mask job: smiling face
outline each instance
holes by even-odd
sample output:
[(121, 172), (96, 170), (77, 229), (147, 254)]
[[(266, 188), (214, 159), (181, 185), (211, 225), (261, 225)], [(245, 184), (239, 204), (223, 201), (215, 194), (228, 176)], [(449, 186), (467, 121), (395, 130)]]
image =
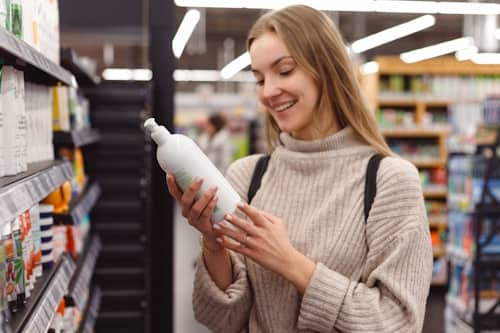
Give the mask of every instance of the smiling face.
[(260, 101), (266, 108), (281, 130), (290, 134), (295, 138), (305, 140), (317, 139), (335, 132), (337, 128), (333, 119), (333, 114), (327, 110), (318, 110), (319, 92), (313, 78), (298, 65), (283, 42), (275, 33), (268, 32), (261, 35), (253, 41), (249, 51), (251, 59), (252, 69), (257, 82), (257, 93)]

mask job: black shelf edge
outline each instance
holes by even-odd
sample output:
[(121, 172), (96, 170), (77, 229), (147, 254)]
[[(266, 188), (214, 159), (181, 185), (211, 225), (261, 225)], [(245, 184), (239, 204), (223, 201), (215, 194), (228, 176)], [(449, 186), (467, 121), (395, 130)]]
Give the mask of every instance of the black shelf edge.
[(85, 301), (87, 298), (86, 292), (89, 288), (92, 277), (102, 245), (99, 236), (95, 235), (88, 238), (84, 248), (77, 261), (75, 272), (68, 286), (68, 292), (67, 296), (71, 297), (78, 309), (83, 310), (85, 306)]
[(37, 203), (65, 182), (73, 177), (73, 169), (70, 162), (58, 160), (59, 161), (49, 161), (33, 163), (28, 166), (28, 171), (14, 176), (9, 176), (0, 178), (0, 228), (5, 223), (9, 222), (16, 217)]
[(38, 281), (30, 298), (24, 308), (12, 315), (10, 323), (13, 332), (20, 333), (39, 332), (41, 327), (45, 328), (44, 332), (46, 332), (55, 313), (58, 305), (64, 294), (71, 277), (74, 273), (75, 267), (74, 261), (66, 254), (63, 254), (55, 266), (48, 272), (43, 274), (42, 279)]
[(81, 85), (90, 86), (94, 86), (100, 83), (100, 79), (95, 73), (91, 73), (85, 66), (82, 62), (81, 58), (77, 55), (75, 51), (69, 48), (62, 48), (60, 52), (61, 56), (61, 65), (75, 75), (77, 82)]
[(83, 128), (79, 130), (74, 130), (69, 132), (65, 131), (57, 131), (53, 133), (53, 142), (56, 146), (81, 147), (95, 143), (99, 142), (101, 138), (99, 133), (96, 129), (88, 128)]
[(101, 193), (101, 188), (97, 182), (93, 182), (87, 186), (74, 203), (70, 205), (69, 212), (64, 214), (54, 214), (54, 224), (59, 225), (63, 224), (66, 225), (78, 225), (87, 213), (88, 214), (96, 203)]
[(99, 287), (92, 288), (93, 289), (83, 316), (80, 326), (78, 330), (79, 333), (90, 333), (94, 332), (94, 328), (99, 311), (101, 303), (102, 297), (102, 293)]
[(477, 215), (482, 215), (486, 216), (491, 215), (500, 215), (500, 204), (477, 204), (473, 213)]
[(76, 86), (76, 82), (72, 74), (68, 71), (55, 63), (25, 42), (19, 39), (5, 29), (0, 27), (0, 57), (5, 58), (5, 63), (9, 65), (14, 65), (24, 71), (25, 78), (29, 81), (49, 85), (56, 85), (59, 81), (70, 86)]

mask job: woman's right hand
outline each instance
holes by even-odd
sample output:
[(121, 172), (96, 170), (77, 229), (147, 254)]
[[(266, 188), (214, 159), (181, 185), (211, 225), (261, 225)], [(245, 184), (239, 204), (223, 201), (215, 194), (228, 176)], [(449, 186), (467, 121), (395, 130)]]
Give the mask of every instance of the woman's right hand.
[(191, 183), (184, 193), (181, 190), (177, 185), (173, 174), (167, 172), (167, 185), (170, 193), (181, 206), (182, 215), (188, 220), (189, 224), (201, 232), (206, 243), (208, 243), (211, 248), (218, 248), (222, 246), (215, 240), (218, 236), (212, 226), (211, 218), (213, 210), (217, 203), (218, 199), (216, 195), (217, 188), (210, 188), (197, 200), (195, 198), (203, 183), (203, 179), (198, 179)]

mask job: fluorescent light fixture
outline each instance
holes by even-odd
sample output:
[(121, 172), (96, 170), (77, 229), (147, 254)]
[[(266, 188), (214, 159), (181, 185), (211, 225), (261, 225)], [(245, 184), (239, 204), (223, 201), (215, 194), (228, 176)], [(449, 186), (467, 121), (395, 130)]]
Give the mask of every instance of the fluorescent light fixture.
[(471, 59), (473, 55), (477, 54), (478, 50), (479, 49), (475, 46), (471, 46), (471, 47), (457, 51), (455, 54), (455, 56), (458, 61), (462, 61), (469, 60)]
[(250, 65), (251, 61), (250, 56), (248, 52), (246, 52), (241, 55), (232, 61), (228, 64), (221, 70), (220, 74), (223, 79), (229, 79), (249, 65)]
[(447, 54), (464, 49), (468, 48), (474, 45), (473, 39), (469, 37), (464, 37), (462, 38), (456, 39), (449, 41), (418, 49), (411, 51), (402, 53), (400, 57), (403, 61), (408, 63), (412, 63), (436, 57)]
[(180, 58), (184, 49), (200, 18), (200, 11), (193, 9), (189, 9), (186, 13), (179, 27), (177, 32), (174, 37), (172, 42), (172, 46), (173, 52), (176, 58)]
[(241, 71), (228, 80), (224, 80), (221, 76), (220, 71), (216, 70), (198, 70), (180, 69), (176, 69), (173, 75), (175, 81), (182, 81), (205, 82), (230, 81), (235, 82), (255, 82), (255, 79), (253, 73), (249, 71)]
[(500, 14), (500, 4), (490, 3), (453, 2), (445, 1), (407, 1), (385, 0), (337, 0), (333, 1), (317, 0), (290, 1), (284, 0), (175, 0), (176, 5), (182, 7), (223, 8), (241, 8), (264, 9), (275, 9), (294, 4), (304, 4), (320, 10), (362, 12), (413, 13), (436, 14), (464, 14), (491, 15)]
[(417, 32), (432, 26), (435, 24), (435, 17), (431, 15), (425, 15), (407, 22), (376, 33), (353, 42), (351, 47), (354, 53), (361, 53), (365, 51)]
[(495, 35), (496, 39), (499, 39), (500, 41), (500, 29), (498, 29), (495, 31)]
[(116, 81), (148, 81), (152, 79), (152, 71), (149, 69), (140, 69), (118, 68), (108, 68), (103, 71), (102, 75), (105, 80)]
[(471, 61), (477, 64), (482, 64), (486, 65), (487, 64), (500, 64), (500, 53), (478, 53), (474, 55), (473, 55), (471, 59)]
[(374, 74), (378, 72), (379, 70), (379, 64), (375, 61), (370, 61), (361, 65), (360, 70), (361, 74), (365, 75)]

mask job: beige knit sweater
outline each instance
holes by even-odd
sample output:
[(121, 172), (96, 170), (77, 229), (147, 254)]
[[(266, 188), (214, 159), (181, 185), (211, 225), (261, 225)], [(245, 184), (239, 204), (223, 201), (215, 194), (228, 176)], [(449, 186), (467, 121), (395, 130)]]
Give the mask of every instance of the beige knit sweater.
[[(303, 296), (293, 286), (280, 276), (239, 255), (232, 254), (234, 283), (222, 292), (212, 281), (200, 256), (194, 284), (193, 305), (196, 319), (216, 332), (421, 332), (432, 272), (432, 248), (419, 178), (414, 166), (399, 158), (387, 157), (382, 160), (377, 178), (377, 193), (366, 226), (364, 219), (363, 203), (366, 165), (374, 150), (357, 140), (349, 127), (325, 139), (316, 141), (299, 141), (283, 133), (280, 140), (285, 144), (273, 153), (260, 189), (252, 201), (253, 205), (283, 219), (286, 223), (289, 237), (294, 247), (316, 263), (316, 269)], [(235, 162), (228, 171), (227, 177), (244, 201), (258, 156), (253, 155)]]

